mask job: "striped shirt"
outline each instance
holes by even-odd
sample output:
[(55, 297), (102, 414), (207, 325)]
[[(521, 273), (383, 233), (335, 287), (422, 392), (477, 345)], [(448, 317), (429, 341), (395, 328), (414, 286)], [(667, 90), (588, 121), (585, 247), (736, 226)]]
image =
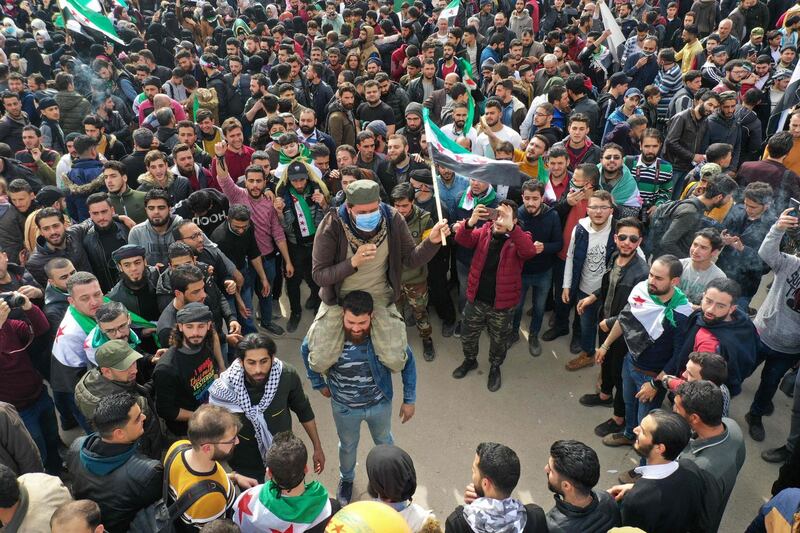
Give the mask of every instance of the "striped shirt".
[(670, 200), (673, 186), (672, 181), (673, 169), (670, 163), (658, 157), (650, 166), (646, 164), (642, 161), (641, 156), (627, 156), (625, 162), (637, 182), (641, 198), (644, 206), (647, 207), (660, 204)]
[(667, 118), (668, 109), (670, 101), (678, 90), (683, 87), (682, 75), (680, 66), (676, 63), (667, 71), (659, 70), (654, 81), (654, 85), (660, 90), (662, 97), (658, 105), (658, 114), (663, 118)]

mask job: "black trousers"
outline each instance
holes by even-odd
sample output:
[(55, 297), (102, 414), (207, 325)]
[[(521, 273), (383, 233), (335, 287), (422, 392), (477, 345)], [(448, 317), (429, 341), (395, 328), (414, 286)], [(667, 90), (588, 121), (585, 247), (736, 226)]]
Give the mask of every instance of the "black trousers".
[(456, 319), (456, 314), (455, 307), (448, 286), (447, 276), (450, 266), (451, 249), (455, 248), (454, 243), (450, 242), (448, 246), (442, 247), (428, 264), (428, 283), (429, 301), (434, 307), (441, 320), (445, 323), (453, 323)]
[[(611, 346), (601, 366), (601, 385), (600, 389), (603, 394), (613, 396), (613, 415), (624, 419), (625, 415), (625, 407), (622, 386), (622, 368), (627, 349), (624, 339), (620, 337)], [(609, 334), (598, 329), (600, 344), (604, 343)]]
[(297, 315), (301, 314), (303, 309), (300, 297), (300, 287), (303, 280), (309, 287), (313, 299), (319, 302), (319, 286), (312, 280), (312, 246), (307, 246), (288, 243), (290, 257), (294, 268), (294, 275), (290, 278), (286, 278), (286, 285), (292, 314)]

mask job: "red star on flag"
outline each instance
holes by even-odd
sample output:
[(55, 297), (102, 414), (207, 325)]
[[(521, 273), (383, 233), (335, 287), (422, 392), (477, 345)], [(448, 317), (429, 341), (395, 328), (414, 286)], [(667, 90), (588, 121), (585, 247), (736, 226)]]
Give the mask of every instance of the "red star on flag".
[(270, 529), (271, 533), (293, 533), (293, 525), (290, 525), (289, 528), (283, 531), (276, 529)]
[(55, 342), (58, 342), (59, 337), (63, 336), (64, 334), (64, 327), (62, 326), (60, 326), (57, 331), (57, 334), (55, 338)]
[(633, 297), (633, 300), (634, 304), (641, 306), (642, 305), (647, 301), (641, 297), (642, 296), (637, 295)]
[(238, 506), (239, 516), (239, 522), (241, 522), (244, 515), (252, 516), (249, 506), (251, 500), (253, 496), (249, 491), (244, 494), (239, 502)]

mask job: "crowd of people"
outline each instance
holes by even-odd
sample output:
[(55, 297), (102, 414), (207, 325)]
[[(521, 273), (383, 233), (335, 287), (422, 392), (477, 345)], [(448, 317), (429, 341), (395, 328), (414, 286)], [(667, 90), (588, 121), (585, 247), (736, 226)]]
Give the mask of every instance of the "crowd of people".
[[(717, 531), (745, 458), (745, 439), (766, 440), (763, 417), (772, 415), (779, 388), (795, 403), (785, 443), (748, 460), (782, 464), (768, 503), (753, 501), (752, 533), (794, 527), (800, 501), (800, 111), (796, 76), (800, 5), (789, 0), (614, 0), (465, 0), (455, 9), (442, 0), (255, 1), (27, 0), (3, 3), (0, 45), (0, 531), (11, 533), (351, 531), (356, 522), (374, 532), (604, 532), (623, 526), (647, 532)], [(463, 351), (451, 377), (460, 380), (479, 367), (479, 340), (484, 328), (489, 336), (487, 387), (491, 394), (502, 388), (502, 366), (509, 349), (522, 341), (535, 359), (546, 344), (567, 336), (570, 353), (564, 373), (596, 368), (599, 386), (578, 399), (584, 407), (609, 407), (613, 415), (593, 428), (604, 446), (632, 448), (642, 460), (611, 488), (598, 487), (601, 468), (595, 449), (574, 439), (553, 442), (544, 472), (556, 503), (549, 511), (514, 497), (522, 463), (515, 450), (495, 442), (478, 443), (462, 504), (441, 520), (414, 500), (416, 473), (412, 457), (393, 442), (393, 374), (401, 375), (400, 422), (415, 417), (417, 371), (442, 354), (440, 338), (458, 337)], [(330, 400), (338, 444), (338, 487), (307, 480), (327, 466), (308, 387)], [(351, 505), (362, 421), (374, 441), (365, 464), (372, 506)], [(275, 338), (299, 332), (304, 313), (311, 323), (296, 346), (305, 368), (298, 369), (280, 358)], [(751, 375), (758, 386), (743, 421), (729, 418), (730, 407)], [(290, 315), (282, 322), (277, 301), (285, 294)], [(410, 350), (409, 331), (419, 335), (422, 352)], [(471, 176), (465, 160), (487, 168)], [(293, 433), (299, 423), (311, 447)], [(83, 436), (63, 442), (71, 429)]]

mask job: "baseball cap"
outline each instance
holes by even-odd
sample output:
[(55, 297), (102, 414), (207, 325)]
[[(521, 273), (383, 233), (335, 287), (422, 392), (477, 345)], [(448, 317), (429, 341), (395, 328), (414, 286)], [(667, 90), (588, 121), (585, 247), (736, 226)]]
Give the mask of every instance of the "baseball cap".
[(636, 96), (640, 98), (644, 97), (643, 96), (641, 92), (638, 88), (634, 87), (630, 88), (625, 92), (624, 97), (627, 98), (632, 96)]
[(127, 341), (123, 340), (109, 340), (97, 349), (95, 356), (99, 368), (109, 368), (114, 370), (123, 371), (127, 370), (134, 363), (138, 360), (143, 358), (143, 355), (131, 348)]

